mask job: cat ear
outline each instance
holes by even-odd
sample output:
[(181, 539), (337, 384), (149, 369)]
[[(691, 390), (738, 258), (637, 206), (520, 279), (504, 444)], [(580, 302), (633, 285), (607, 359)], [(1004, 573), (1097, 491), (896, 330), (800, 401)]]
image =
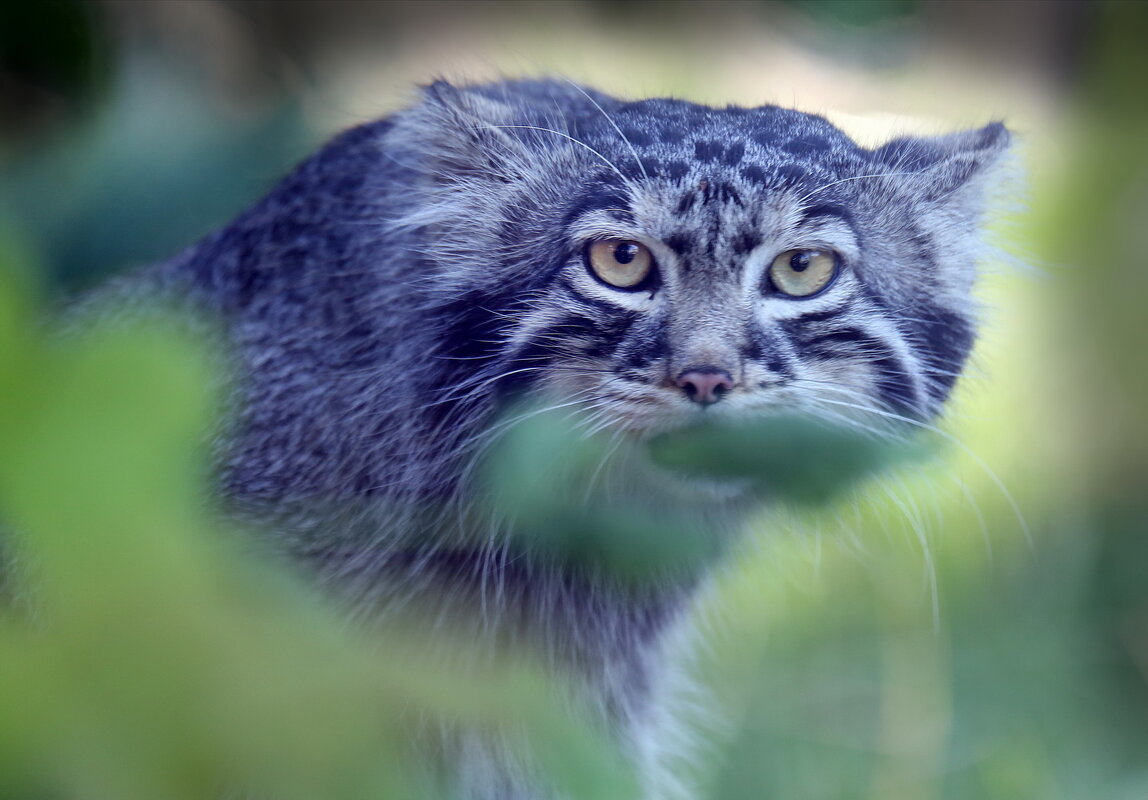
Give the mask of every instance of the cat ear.
[(524, 148), (519, 138), (511, 134), (521, 123), (519, 110), (511, 103), (473, 89), (455, 87), (442, 79), (422, 89), (423, 102), (412, 110), (413, 119), (406, 120), (411, 134), (420, 140), (420, 150), (430, 153), (441, 178), (484, 178), (505, 181), (514, 177), (524, 164)]
[(979, 188), (1004, 160), (1012, 136), (1002, 123), (994, 122), (981, 128), (933, 137), (904, 137), (895, 139), (872, 151), (876, 161), (882, 166), (897, 172), (896, 177), (907, 183), (918, 196), (927, 201), (944, 200), (964, 187)]
[(512, 123), (516, 116), (516, 111), (509, 95), (505, 95), (501, 98), (479, 88), (469, 87), (456, 87), (442, 79), (422, 88), (422, 96), (426, 105), (454, 121), (472, 125), (479, 128), (485, 128)]

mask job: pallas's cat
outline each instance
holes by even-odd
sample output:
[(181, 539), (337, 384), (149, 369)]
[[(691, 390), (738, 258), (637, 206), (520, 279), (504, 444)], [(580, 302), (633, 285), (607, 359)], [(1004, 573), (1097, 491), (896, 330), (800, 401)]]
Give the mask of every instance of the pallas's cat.
[[(632, 443), (702, 418), (738, 420), (791, 411), (851, 419), (930, 418), (940, 413), (975, 340), (972, 298), (984, 196), (996, 183), (1009, 135), (1001, 124), (934, 138), (898, 138), (872, 150), (860, 146), (823, 118), (773, 106), (712, 108), (667, 98), (627, 102), (562, 81), (512, 81), (465, 87), (435, 83), (404, 111), (341, 134), (291, 173), (259, 203), (182, 254), (122, 283), (122, 292), (185, 302), (217, 319), (236, 368), (228, 423), (217, 449), (220, 492), (235, 514), (263, 523), (289, 551), (360, 611), (375, 615), (417, 597), (483, 638), (525, 642), (570, 680), (579, 705), (603, 717), (646, 772), (651, 796), (668, 796), (674, 783), (659, 776), (659, 734), (669, 720), (657, 700), (666, 638), (687, 606), (698, 575), (687, 573), (634, 591), (614, 591), (611, 580), (503, 536), (497, 519), (474, 525), (475, 461), (508, 405), (524, 398), (568, 411), (590, 428)], [(691, 484), (630, 461), (620, 472), (627, 497), (728, 528), (737, 493)], [(547, 796), (484, 743), (461, 741), (457, 752), (459, 792), (476, 799)]]

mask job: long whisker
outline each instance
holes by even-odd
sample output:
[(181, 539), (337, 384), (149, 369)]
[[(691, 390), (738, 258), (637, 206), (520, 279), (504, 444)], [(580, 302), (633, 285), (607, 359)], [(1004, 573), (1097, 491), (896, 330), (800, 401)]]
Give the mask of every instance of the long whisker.
[(852, 408), (900, 422), (934, 433), (954, 445), (974, 461), (984, 472), (998, 489), (1010, 507), (1024, 535), (1030, 549), (1034, 548), (1034, 542), (1030, 528), (1018, 504), (997, 473), (974, 451), (956, 437), (936, 426), (902, 415), (872, 406), (820, 398), (821, 402)]
[(557, 135), (588, 150), (596, 156), (619, 176), (625, 185), (629, 185), (630, 181), (621, 171), (621, 170), (602, 154), (594, 148), (574, 137), (560, 131), (540, 126), (522, 125), (486, 125), (487, 128), (506, 129), (526, 129), (550, 133)]
[(987, 558), (990, 565), (993, 563), (993, 552), (992, 543), (987, 524), (978, 502), (973, 494), (969, 489), (965, 482), (958, 477), (953, 478), (959, 487), (965, 499), (970, 506), (977, 520), (978, 524), (986, 550)]
[(806, 194), (797, 201), (799, 205), (803, 204), (814, 195), (824, 190), (843, 183), (863, 179), (889, 177), (895, 177), (918, 174), (919, 173), (908, 171), (895, 172), (868, 174), (843, 178), (820, 186)]
[(632, 143), (625, 135), (620, 128), (610, 116), (592, 96), (576, 83), (568, 78), (565, 78), (566, 82), (588, 99), (614, 129), (630, 151), (633, 158), (642, 173), (643, 177), (648, 178), (648, 174)]
[[(936, 567), (926, 531), (918, 510), (911, 500), (905, 501), (889, 486), (888, 482), (882, 481), (886, 494), (897, 507), (908, 522), (914, 533), (921, 547), (927, 575), (932, 605), (932, 619), (934, 632), (939, 632), (940, 626), (939, 596)], [(911, 494), (906, 491), (906, 496), (911, 498)], [(905, 488), (903, 482), (900, 487)]]

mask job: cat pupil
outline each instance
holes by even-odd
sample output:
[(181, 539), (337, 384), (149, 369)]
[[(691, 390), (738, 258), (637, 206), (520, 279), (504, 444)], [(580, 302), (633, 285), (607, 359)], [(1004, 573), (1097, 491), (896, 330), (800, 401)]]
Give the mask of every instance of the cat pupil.
[(638, 254), (638, 245), (634, 243), (627, 243), (618, 246), (614, 252), (614, 257), (617, 262), (621, 264), (630, 264)]
[(790, 260), (790, 266), (792, 270), (799, 273), (805, 271), (808, 267), (810, 263), (812, 255), (809, 251), (795, 253)]

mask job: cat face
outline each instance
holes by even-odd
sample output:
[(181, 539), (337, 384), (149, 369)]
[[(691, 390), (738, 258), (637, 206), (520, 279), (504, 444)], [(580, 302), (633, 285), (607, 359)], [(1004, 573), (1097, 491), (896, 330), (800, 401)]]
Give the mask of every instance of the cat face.
[[(681, 423), (701, 415), (733, 417), (780, 409), (811, 408), (820, 396), (907, 409), (923, 408), (927, 401), (921, 365), (864, 283), (862, 239), (849, 212), (838, 206), (802, 204), (802, 189), (775, 189), (711, 171), (684, 181), (647, 180), (632, 188), (625, 211), (597, 210), (577, 217), (569, 227), (577, 252), (549, 287), (547, 309), (526, 319), (518, 334), (523, 347), (561, 335), (562, 326), (572, 324), (582, 334), (562, 343), (561, 368), (543, 380), (557, 396), (583, 396), (604, 406), (621, 426), (645, 430)], [(649, 259), (648, 274), (634, 287), (618, 286), (601, 277), (594, 262), (595, 248), (617, 242)], [(607, 251), (599, 257), (608, 264), (617, 258)], [(959, 365), (964, 353), (949, 356)]]
[[(626, 103), (557, 84), (531, 83), (461, 91), (439, 85), (430, 91), (430, 122), (440, 134), (438, 163), (428, 192), (438, 192), (440, 216), (433, 233), (440, 257), (447, 258), (452, 299), (443, 336), (446, 351), (475, 359), (475, 374), (503, 393), (537, 392), (582, 407), (603, 427), (652, 432), (701, 418), (747, 416), (778, 410), (811, 412), (838, 419), (870, 414), (926, 417), (936, 414), (961, 370), (973, 342), (972, 285), (979, 246), (976, 235), (986, 178), (1008, 143), (1003, 125), (932, 139), (899, 139), (873, 151), (861, 148), (823, 118), (773, 107), (714, 109), (668, 99)], [(460, 289), (469, 306), (458, 307)]]

